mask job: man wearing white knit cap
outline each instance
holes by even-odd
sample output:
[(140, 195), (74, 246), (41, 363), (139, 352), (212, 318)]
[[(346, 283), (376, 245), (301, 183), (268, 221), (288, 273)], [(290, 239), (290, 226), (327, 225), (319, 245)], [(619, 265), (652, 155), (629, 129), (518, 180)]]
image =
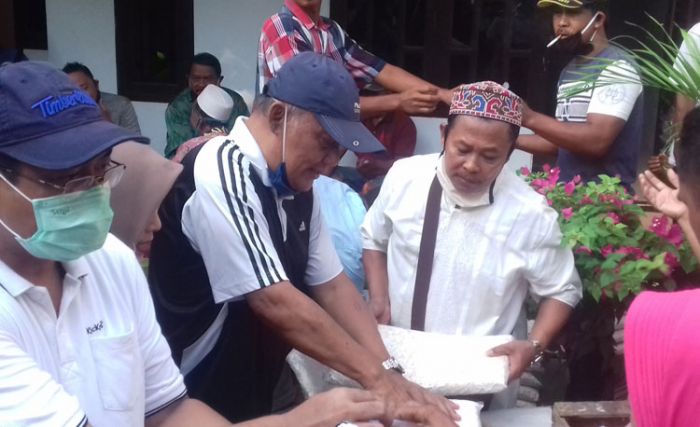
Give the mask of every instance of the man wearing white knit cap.
[(227, 92), (221, 88), (212, 84), (208, 84), (202, 91), (193, 105), (190, 119), (190, 123), (193, 129), (197, 132), (197, 136), (187, 141), (178, 147), (176, 152), (172, 159), (174, 161), (180, 163), (188, 152), (212, 138), (221, 135), (226, 135), (229, 130), (225, 127), (231, 117), (234, 105), (233, 100)]

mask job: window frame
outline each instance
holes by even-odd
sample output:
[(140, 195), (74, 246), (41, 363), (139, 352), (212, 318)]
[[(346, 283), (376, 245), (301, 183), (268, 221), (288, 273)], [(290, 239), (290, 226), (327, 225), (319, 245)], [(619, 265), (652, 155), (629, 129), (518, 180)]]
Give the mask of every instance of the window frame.
[(176, 79), (169, 82), (156, 82), (140, 81), (134, 76), (135, 72), (132, 52), (144, 46), (139, 43), (142, 34), (134, 29), (139, 27), (134, 22), (137, 16), (142, 1), (136, 0), (114, 0), (117, 79), (118, 93), (134, 101), (151, 102), (169, 102), (187, 86), (186, 76), (189, 72), (190, 63), (194, 50), (194, 12), (193, 0), (172, 0), (168, 2), (176, 17), (171, 24), (176, 50), (173, 55)]

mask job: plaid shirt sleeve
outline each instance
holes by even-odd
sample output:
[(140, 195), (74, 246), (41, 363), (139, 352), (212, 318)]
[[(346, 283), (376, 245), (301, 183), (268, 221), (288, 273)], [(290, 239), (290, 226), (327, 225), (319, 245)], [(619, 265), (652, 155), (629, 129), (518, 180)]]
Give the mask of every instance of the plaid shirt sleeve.
[(341, 52), (346, 68), (354, 78), (358, 87), (360, 89), (373, 81), (386, 65), (385, 61), (364, 49), (344, 31), (337, 22), (332, 21), (332, 25), (333, 39), (342, 51)]
[[(275, 14), (264, 23), (259, 44), (258, 61), (258, 90), (261, 91), (267, 81), (273, 77), (285, 62), (301, 52), (314, 50), (313, 46), (296, 30), (293, 15), (283, 14)], [(354, 78), (358, 87), (361, 88), (373, 81), (386, 64), (383, 60), (365, 50), (346, 34), (342, 27), (334, 21), (324, 18), (329, 28), (328, 32), (329, 44), (326, 54), (332, 57), (342, 61), (348, 71)]]
[(266, 21), (263, 25), (259, 44), (258, 61), (259, 83), (259, 91), (262, 91), (265, 83), (273, 77), (286, 62), (300, 52), (314, 50), (300, 37), (296, 37), (292, 19), (283, 18), (279, 14), (275, 14)]

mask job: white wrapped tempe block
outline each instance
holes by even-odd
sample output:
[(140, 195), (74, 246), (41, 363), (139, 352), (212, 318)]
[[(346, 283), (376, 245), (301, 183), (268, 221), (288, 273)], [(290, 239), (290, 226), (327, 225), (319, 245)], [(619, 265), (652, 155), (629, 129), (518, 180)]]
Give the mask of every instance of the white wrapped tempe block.
[[(463, 336), (421, 332), (389, 326), (380, 325), (379, 332), (389, 352), (399, 361), (406, 371), (406, 378), (437, 394), (455, 396), (497, 393), (506, 389), (509, 369), (507, 357), (487, 357), (487, 350), (512, 340), (512, 336)], [(359, 386), (356, 382), (294, 350), (287, 359), (309, 397), (334, 386)]]
[[(482, 427), (480, 417), (481, 409), (483, 408), (483, 404), (479, 402), (475, 402), (467, 400), (453, 400), (451, 401), (459, 405), (458, 412), (460, 419), (457, 423), (459, 427)], [(400, 421), (398, 420), (393, 422), (392, 427), (418, 427), (420, 426), (412, 422)]]

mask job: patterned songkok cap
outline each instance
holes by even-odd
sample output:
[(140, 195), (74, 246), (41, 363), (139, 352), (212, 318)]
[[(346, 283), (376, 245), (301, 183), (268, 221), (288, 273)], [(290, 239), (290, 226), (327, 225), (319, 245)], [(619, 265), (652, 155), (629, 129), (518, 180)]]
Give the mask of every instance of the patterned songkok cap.
[(520, 97), (504, 87), (492, 81), (487, 81), (461, 85), (454, 93), (449, 112), (450, 115), (467, 115), (503, 121), (520, 127), (522, 122), (523, 101)]

